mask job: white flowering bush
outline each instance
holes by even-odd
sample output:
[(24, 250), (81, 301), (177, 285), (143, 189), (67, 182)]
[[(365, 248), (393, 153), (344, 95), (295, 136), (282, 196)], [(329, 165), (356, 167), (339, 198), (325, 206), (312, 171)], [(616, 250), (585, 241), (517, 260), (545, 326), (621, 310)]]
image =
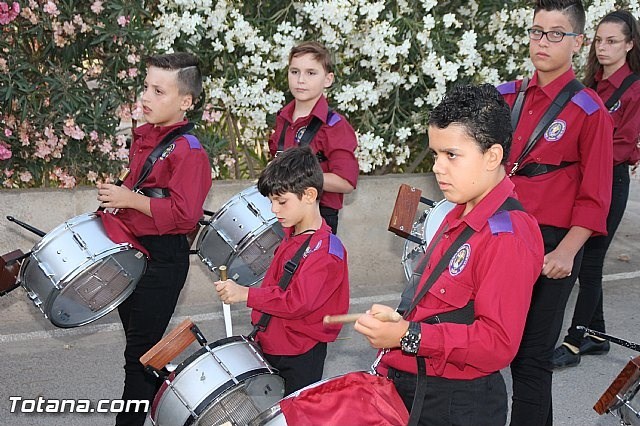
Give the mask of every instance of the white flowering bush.
[[(347, 117), (359, 136), (357, 155), (362, 173), (429, 171), (431, 164), (427, 154), (426, 127), (429, 111), (455, 82), (497, 83), (532, 73), (526, 29), (530, 26), (533, 12), (530, 1), (342, 0), (315, 1), (161, 0), (142, 2), (64, 2), (60, 0), (0, 2), (0, 182), (6, 187), (41, 186), (69, 186), (105, 179), (126, 160), (125, 137), (115, 133), (121, 121), (140, 116), (132, 101), (139, 86), (138, 67), (142, 54), (187, 50), (199, 56), (205, 78), (206, 101), (193, 117), (203, 116), (196, 131), (210, 154), (216, 178), (255, 178), (268, 159), (267, 143), (277, 111), (291, 99), (285, 79), (289, 49), (304, 39), (323, 42), (335, 55), (336, 81), (327, 93), (331, 106)], [(640, 17), (638, 0), (614, 1), (587, 1), (587, 37), (592, 37), (596, 22), (609, 12), (622, 6)], [(574, 61), (578, 70), (584, 63), (588, 48)]]
[[(357, 156), (362, 173), (376, 173), (430, 170), (430, 160), (427, 155), (426, 124), (430, 109), (437, 104), (450, 86), (458, 82), (487, 82), (495, 84), (531, 73), (533, 69), (528, 57), (528, 39), (526, 30), (531, 24), (533, 12), (530, 2), (405, 0), (393, 1), (348, 0), (259, 2), (195, 0), (161, 0), (159, 6), (162, 16), (155, 20), (159, 48), (166, 50), (188, 49), (195, 52), (208, 64), (209, 76), (206, 83), (209, 108), (217, 113), (214, 120), (204, 120), (210, 132), (225, 136), (224, 154), (234, 165), (226, 168), (242, 175), (254, 175), (252, 168), (265, 160), (266, 143), (273, 124), (273, 116), (291, 97), (287, 91), (285, 72), (289, 49), (302, 40), (316, 40), (326, 45), (335, 55), (336, 81), (328, 93), (330, 104), (346, 116), (359, 135)], [(588, 22), (586, 33), (590, 36), (597, 20), (616, 7), (626, 7), (638, 16), (638, 1), (599, 1), (588, 2)], [(577, 67), (583, 64), (587, 48), (576, 62)]]

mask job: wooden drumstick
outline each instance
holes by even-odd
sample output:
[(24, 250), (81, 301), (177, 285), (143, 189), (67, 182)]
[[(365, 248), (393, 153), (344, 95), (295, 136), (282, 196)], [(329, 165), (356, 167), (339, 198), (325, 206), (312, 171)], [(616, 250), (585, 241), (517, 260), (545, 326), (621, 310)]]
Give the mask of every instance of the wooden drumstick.
[[(351, 313), (353, 314), (335, 315), (329, 315), (325, 316), (323, 320), (324, 324), (342, 324), (357, 321), (360, 317), (366, 313)], [(381, 321), (386, 322), (398, 322), (402, 317), (398, 312), (394, 311), (380, 311), (382, 312), (377, 312), (372, 315)]]
[[(233, 334), (232, 327), (232, 322), (230, 309), (230, 305), (223, 302), (222, 304), (223, 310), (223, 315), (225, 324), (226, 336), (230, 338)], [(220, 265), (218, 269), (221, 281), (225, 281), (228, 279), (227, 272), (227, 267), (224, 265)]]

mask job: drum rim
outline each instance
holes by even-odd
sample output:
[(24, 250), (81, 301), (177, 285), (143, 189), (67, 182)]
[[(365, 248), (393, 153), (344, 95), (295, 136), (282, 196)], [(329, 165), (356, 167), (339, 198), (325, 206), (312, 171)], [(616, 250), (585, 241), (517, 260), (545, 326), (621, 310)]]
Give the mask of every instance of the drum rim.
[(174, 371), (175, 375), (178, 376), (180, 372), (184, 370), (186, 367), (199, 358), (204, 354), (210, 353), (208, 352), (207, 347), (212, 350), (219, 347), (224, 346), (228, 344), (239, 342), (246, 342), (255, 346), (256, 343), (244, 336), (241, 335), (237, 336), (233, 336), (227, 337), (217, 340), (202, 347), (188, 357), (178, 365)]

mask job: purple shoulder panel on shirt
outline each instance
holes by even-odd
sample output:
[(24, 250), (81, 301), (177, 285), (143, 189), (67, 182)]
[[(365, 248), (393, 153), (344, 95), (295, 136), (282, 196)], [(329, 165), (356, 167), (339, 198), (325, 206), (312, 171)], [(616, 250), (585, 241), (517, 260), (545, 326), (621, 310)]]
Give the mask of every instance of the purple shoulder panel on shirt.
[(340, 115), (334, 112), (332, 112), (328, 118), (327, 123), (327, 125), (331, 127), (338, 123), (341, 119)]
[(332, 234), (330, 234), (329, 239), (329, 246), (328, 250), (329, 254), (330, 254), (334, 255), (342, 260), (344, 259), (344, 248), (341, 241), (340, 240), (336, 235)]
[(597, 111), (600, 107), (596, 101), (586, 92), (582, 90), (572, 97), (572, 102), (579, 106), (587, 115), (590, 115)]
[(495, 235), (502, 233), (513, 233), (513, 227), (509, 212), (505, 210), (502, 210), (497, 212), (487, 220), (489, 224), (492, 234)]
[(201, 149), (202, 147), (199, 141), (196, 136), (189, 134), (184, 134), (183, 136), (188, 142), (191, 149)]
[(499, 93), (503, 95), (516, 93), (516, 84), (515, 80), (510, 82), (502, 83), (496, 87)]

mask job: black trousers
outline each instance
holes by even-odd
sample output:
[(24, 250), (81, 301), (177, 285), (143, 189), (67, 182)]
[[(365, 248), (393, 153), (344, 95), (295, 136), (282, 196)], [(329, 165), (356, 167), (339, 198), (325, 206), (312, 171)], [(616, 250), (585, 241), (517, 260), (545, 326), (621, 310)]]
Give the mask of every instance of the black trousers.
[[(189, 267), (189, 249), (185, 235), (141, 236), (140, 241), (149, 252), (150, 256), (146, 271), (133, 292), (117, 309), (125, 332), (126, 344), (124, 353), (125, 363), (125, 379), (122, 400), (149, 400), (150, 407), (156, 392), (162, 382), (146, 372), (138, 359), (160, 340), (165, 332), (175, 308), (180, 292), (184, 285)], [(145, 412), (125, 412), (117, 414), (116, 425), (142, 425), (146, 416)]]
[(325, 220), (327, 224), (331, 227), (332, 232), (334, 235), (337, 233), (338, 223), (338, 216), (339, 210), (323, 206), (320, 206), (320, 211), (321, 215)]
[(603, 294), (602, 287), (603, 267), (607, 251), (621, 221), (628, 201), (630, 181), (629, 167), (626, 163), (614, 167), (613, 172), (612, 198), (607, 220), (607, 236), (598, 236), (590, 238), (585, 244), (583, 259), (579, 274), (579, 291), (571, 324), (564, 341), (575, 346), (579, 347), (583, 338), (583, 333), (575, 328), (580, 325), (601, 332), (606, 332), (603, 311)]
[(268, 363), (279, 370), (279, 375), (284, 378), (285, 384), (285, 396), (316, 382), (321, 381), (327, 352), (327, 342), (320, 342), (304, 354), (293, 356), (275, 355), (263, 354)]
[[(503, 377), (498, 371), (485, 377), (469, 380), (455, 380), (429, 376), (426, 381), (427, 391), (424, 401), (420, 418), (419, 425), (430, 426), (505, 426), (507, 414), (507, 397), (506, 388)], [(410, 412), (416, 388), (416, 375), (390, 368), (388, 376), (393, 382), (406, 407)]]
[[(534, 285), (532, 299), (521, 344), (518, 352), (511, 365), (513, 383), (511, 426), (533, 426), (552, 425), (552, 357), (562, 326), (565, 307), (578, 274), (574, 272), (565, 279), (550, 279), (541, 275)], [(567, 233), (567, 229), (545, 226), (541, 227), (546, 253), (554, 250)], [(581, 249), (574, 259), (572, 271), (579, 271), (583, 249)]]

